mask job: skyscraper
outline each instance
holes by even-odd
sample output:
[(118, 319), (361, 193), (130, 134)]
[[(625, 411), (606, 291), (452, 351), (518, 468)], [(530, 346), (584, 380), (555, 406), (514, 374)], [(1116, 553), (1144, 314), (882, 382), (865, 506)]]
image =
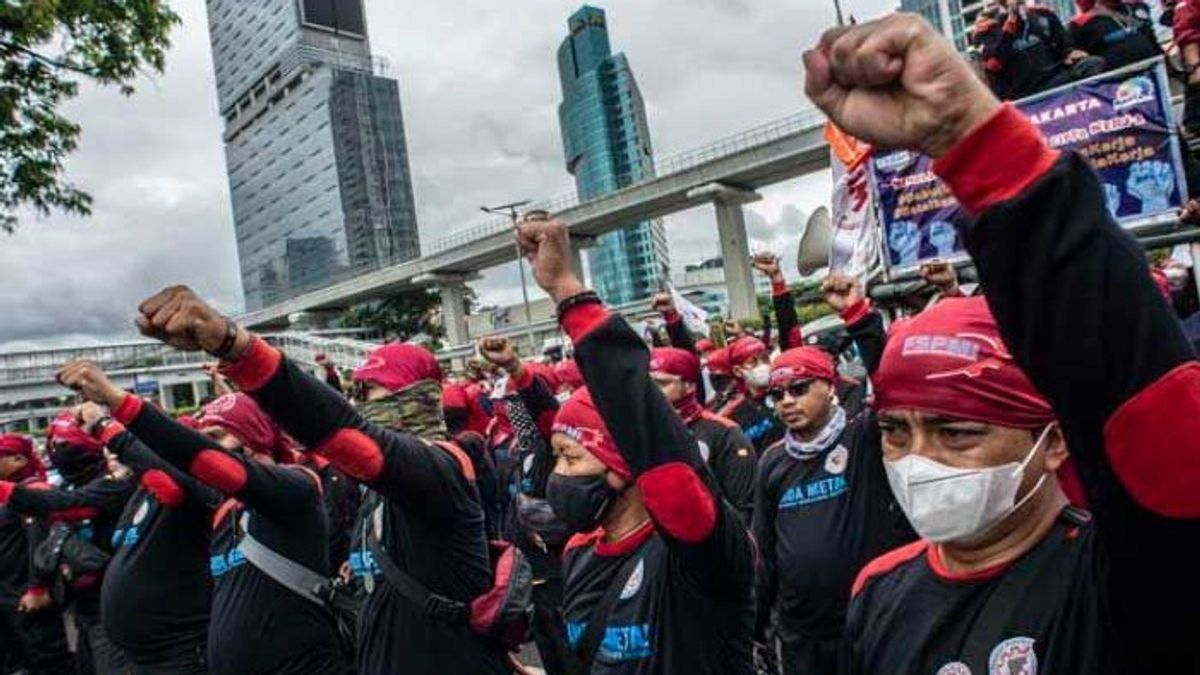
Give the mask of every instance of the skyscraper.
[(220, 111), (225, 120), (224, 141), (246, 309), (255, 310), (347, 277), (419, 256), (419, 240), (397, 81), (382, 75), (382, 66), (371, 55), (361, 0), (206, 0)]
[[(567, 170), (574, 176), (579, 199), (590, 199), (654, 175), (653, 154), (645, 110), (640, 91), (624, 54), (612, 54), (604, 10), (585, 5), (568, 19), (569, 35), (559, 48), (557, 57), (563, 100), (558, 109)], [(661, 220), (637, 222), (601, 237), (596, 247), (587, 253), (594, 287), (608, 301), (619, 305), (652, 295), (667, 277), (668, 259), (666, 239)]]

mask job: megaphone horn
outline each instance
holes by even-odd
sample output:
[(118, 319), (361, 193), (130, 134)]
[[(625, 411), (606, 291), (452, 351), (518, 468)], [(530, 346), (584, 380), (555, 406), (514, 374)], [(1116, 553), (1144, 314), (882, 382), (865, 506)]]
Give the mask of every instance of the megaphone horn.
[(829, 254), (833, 239), (833, 233), (830, 213), (827, 207), (821, 206), (809, 217), (804, 233), (799, 243), (797, 258), (797, 267), (801, 276), (808, 276), (829, 265)]

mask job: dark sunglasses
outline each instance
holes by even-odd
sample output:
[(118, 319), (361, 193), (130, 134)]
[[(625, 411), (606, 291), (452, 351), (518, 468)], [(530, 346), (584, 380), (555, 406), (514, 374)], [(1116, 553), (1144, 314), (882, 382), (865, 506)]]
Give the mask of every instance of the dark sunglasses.
[(811, 379), (805, 380), (797, 380), (781, 387), (774, 387), (768, 390), (767, 394), (771, 400), (777, 403), (782, 401), (786, 394), (790, 394), (794, 398), (801, 398), (807, 394), (815, 380)]

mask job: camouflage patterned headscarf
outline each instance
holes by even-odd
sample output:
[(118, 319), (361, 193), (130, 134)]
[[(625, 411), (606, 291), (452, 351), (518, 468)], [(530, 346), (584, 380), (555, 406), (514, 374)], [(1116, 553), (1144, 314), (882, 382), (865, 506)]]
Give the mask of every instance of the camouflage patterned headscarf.
[(392, 430), (411, 434), (427, 440), (436, 441), (444, 441), (449, 439), (442, 406), (442, 387), (440, 381), (430, 380), (423, 380), (403, 389), (385, 398), (359, 403), (359, 410), (368, 421)]

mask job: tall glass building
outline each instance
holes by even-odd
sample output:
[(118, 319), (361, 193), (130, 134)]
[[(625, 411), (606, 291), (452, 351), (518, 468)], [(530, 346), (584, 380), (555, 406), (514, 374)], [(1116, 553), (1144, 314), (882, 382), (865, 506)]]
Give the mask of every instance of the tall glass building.
[[(604, 10), (585, 5), (568, 19), (569, 35), (558, 49), (558, 64), (563, 100), (558, 109), (567, 169), (575, 178), (578, 196), (583, 200), (610, 192), (654, 175), (653, 154), (645, 110), (640, 91), (624, 54), (612, 54)], [(650, 296), (667, 279), (668, 257), (665, 233), (660, 220), (638, 222), (600, 237), (596, 247), (587, 252), (594, 287), (608, 301), (618, 305)]]
[(382, 64), (371, 56), (361, 0), (207, 0), (208, 16), (220, 111), (225, 120), (224, 141), (246, 310), (255, 310), (354, 275), (417, 257), (420, 251), (409, 164), (397, 81), (384, 76)]

